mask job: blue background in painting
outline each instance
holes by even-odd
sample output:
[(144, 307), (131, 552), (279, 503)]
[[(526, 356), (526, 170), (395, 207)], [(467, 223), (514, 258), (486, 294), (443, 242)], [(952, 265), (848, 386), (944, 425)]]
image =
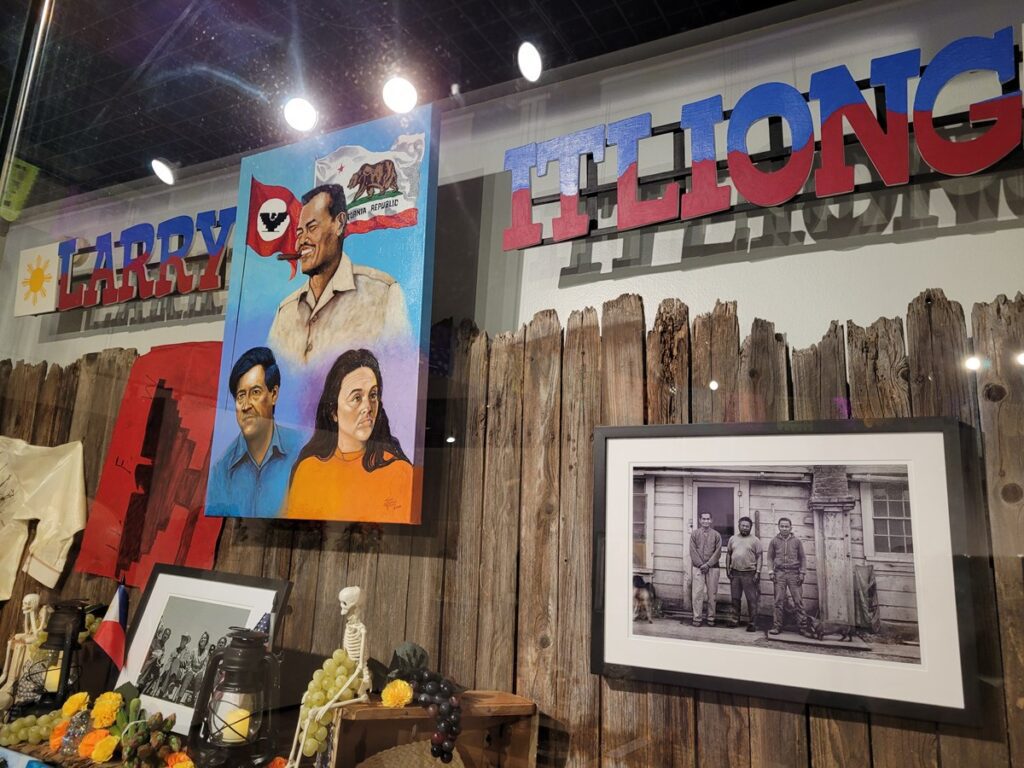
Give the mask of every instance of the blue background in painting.
[[(389, 150), (399, 135), (424, 133), (425, 149), (417, 198), (418, 217), (416, 226), (346, 236), (342, 247), (353, 263), (386, 271), (400, 283), (405, 299), (413, 336), (406, 342), (372, 349), (380, 361), (384, 386), (382, 399), (395, 435), (414, 464), (422, 465), (422, 439), (432, 281), (436, 171), (436, 126), (434, 110), (429, 104), (406, 115), (384, 118), (244, 158), (240, 169), (237, 225), (234, 232), (217, 409), (211, 457), (214, 463), (239, 435), (233, 400), (226, 386), (233, 362), (248, 348), (265, 345), (273, 318), (281, 301), (308, 281), (300, 271), (289, 281), (290, 265), (274, 256), (261, 257), (246, 245), (251, 184), (253, 178), (264, 184), (287, 187), (298, 198), (314, 186), (315, 161), (344, 146), (357, 145), (376, 152)], [(278, 355), (283, 380), (274, 419), (280, 424), (301, 429), (308, 436), (326, 371), (336, 356), (330, 355), (317, 366), (291, 367)]]

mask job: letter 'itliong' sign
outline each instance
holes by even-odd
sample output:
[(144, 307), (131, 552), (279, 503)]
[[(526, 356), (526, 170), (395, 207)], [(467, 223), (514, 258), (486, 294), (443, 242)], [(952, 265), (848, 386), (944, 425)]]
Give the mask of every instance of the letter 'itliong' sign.
[[(814, 195), (823, 198), (855, 192), (854, 167), (846, 160), (844, 120), (848, 123), (877, 175), (887, 187), (910, 182), (910, 134), (912, 126), (918, 153), (933, 171), (947, 176), (965, 176), (983, 171), (1022, 147), (1022, 100), (1012, 28), (1006, 27), (990, 37), (963, 37), (944, 47), (922, 71), (920, 48), (881, 57), (871, 61), (869, 84), (876, 93), (876, 111), (872, 110), (846, 65), (814, 72), (807, 96), (787, 83), (773, 82), (755, 86), (742, 95), (726, 119), (721, 94), (682, 106), (678, 130), (690, 132), (691, 154), (689, 189), (680, 195), (679, 182), (668, 183), (661, 198), (638, 200), (638, 142), (652, 135), (651, 115), (647, 113), (506, 151), (504, 169), (512, 173), (511, 225), (503, 233), (503, 249), (509, 251), (541, 244), (541, 224), (532, 221), (531, 170), (543, 177), (552, 161), (558, 161), (560, 213), (552, 222), (553, 243), (586, 236), (590, 232), (591, 218), (579, 209), (580, 184), (579, 157), (586, 156), (602, 163), (606, 145), (617, 148), (617, 230), (627, 230), (676, 219), (695, 219), (731, 209), (732, 188), (751, 205), (766, 207), (781, 205), (799, 194), (808, 181), (820, 140), (820, 165), (814, 175)], [(940, 92), (958, 75), (973, 71), (993, 71), (1002, 85), (1002, 95), (970, 104), (967, 118), (980, 135), (954, 141), (940, 132), (932, 115)], [(756, 165), (747, 147), (747, 134), (752, 125), (763, 119), (787, 124), (793, 141), (783, 166), (767, 170)], [(728, 120), (726, 164), (729, 180), (720, 182), (715, 126)], [(817, 138), (808, 101), (819, 102), (821, 132)], [(909, 82), (918, 80), (910, 118)]]

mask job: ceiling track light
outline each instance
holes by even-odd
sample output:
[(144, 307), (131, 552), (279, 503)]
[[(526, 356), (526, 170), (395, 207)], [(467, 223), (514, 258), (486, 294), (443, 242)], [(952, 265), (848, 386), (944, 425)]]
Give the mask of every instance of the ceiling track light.
[(517, 53), (517, 61), (520, 72), (525, 79), (531, 82), (536, 82), (540, 77), (543, 70), (543, 65), (540, 53), (536, 46), (530, 42), (523, 42), (520, 46)]
[(290, 127), (301, 132), (308, 132), (316, 126), (319, 118), (318, 111), (310, 101), (303, 97), (293, 97), (287, 101), (283, 108), (284, 117)]
[(167, 185), (172, 185), (176, 182), (175, 164), (163, 158), (153, 158), (150, 163), (153, 173), (158, 177), (160, 181)]
[(385, 83), (382, 94), (385, 105), (395, 113), (404, 114), (412, 110), (417, 105), (418, 97), (416, 89), (410, 81), (400, 76), (394, 76)]

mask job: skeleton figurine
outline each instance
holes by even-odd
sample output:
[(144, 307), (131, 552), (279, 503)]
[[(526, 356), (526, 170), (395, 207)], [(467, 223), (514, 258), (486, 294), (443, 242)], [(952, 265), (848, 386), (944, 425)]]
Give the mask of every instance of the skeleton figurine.
[(39, 596), (35, 594), (28, 594), (22, 600), (23, 631), (12, 636), (7, 644), (3, 670), (0, 674), (0, 712), (6, 711), (14, 702), (15, 687), (23, 669), (30, 659), (31, 649), (37, 641), (46, 618), (47, 609), (39, 607)]
[[(353, 704), (367, 701), (371, 685), (371, 680), (366, 649), (367, 645), (367, 631), (362, 619), (364, 604), (363, 592), (359, 587), (351, 586), (341, 590), (338, 595), (341, 615), (346, 618), (342, 647), (356, 664), (345, 684), (333, 698), (320, 707), (311, 707), (304, 723), (301, 718), (297, 725), (287, 766), (291, 768), (296, 768), (302, 759), (301, 746), (305, 741), (311, 724), (316, 724), (324, 714), (330, 711)], [(341, 701), (343, 694), (350, 689), (358, 677), (359, 681), (355, 697), (346, 701)]]

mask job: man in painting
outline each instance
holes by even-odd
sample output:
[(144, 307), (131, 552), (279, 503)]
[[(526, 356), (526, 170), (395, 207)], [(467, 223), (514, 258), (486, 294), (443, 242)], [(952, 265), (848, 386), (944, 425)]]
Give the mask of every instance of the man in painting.
[(762, 565), (763, 549), (759, 539), (752, 534), (753, 522), (748, 516), (739, 518), (738, 524), (739, 532), (730, 537), (726, 550), (726, 573), (730, 583), (731, 598), (733, 609), (733, 617), (729, 623), (729, 627), (736, 627), (741, 614), (741, 597), (746, 596), (749, 619), (746, 630), (752, 633), (755, 629), (755, 621), (758, 614), (760, 574)]
[(276, 517), (284, 499), (292, 466), (304, 441), (299, 432), (276, 423), (274, 413), (280, 390), (281, 375), (273, 353), (268, 347), (256, 347), (246, 351), (235, 363), (229, 376), (228, 387), (233, 398), (240, 434), (213, 465), (208, 482), (208, 514), (219, 516), (258, 517)]
[(692, 599), (693, 613), (692, 622), (695, 627), (701, 626), (705, 601), (707, 605), (707, 626), (714, 626), (716, 614), (716, 597), (719, 581), (720, 570), (719, 565), (722, 547), (721, 535), (711, 527), (712, 519), (711, 514), (705, 511), (699, 513), (699, 527), (690, 536), (690, 550), (692, 570)]
[(411, 332), (403, 292), (392, 276), (380, 270), (354, 264), (342, 250), (348, 215), (344, 190), (339, 184), (324, 184), (314, 188), (301, 197), (303, 205), (297, 227), (296, 245), (301, 269), (309, 281), (280, 302), (267, 339), (272, 347), (288, 360), (305, 364), (325, 355), (360, 346), (372, 346), (410, 337)]
[(770, 542), (767, 556), (769, 575), (774, 584), (774, 602), (773, 625), (768, 634), (779, 635), (782, 627), (786, 595), (788, 591), (798, 613), (803, 616), (802, 586), (806, 569), (806, 559), (802, 542), (793, 533), (791, 519), (782, 516), (777, 522), (779, 532)]

